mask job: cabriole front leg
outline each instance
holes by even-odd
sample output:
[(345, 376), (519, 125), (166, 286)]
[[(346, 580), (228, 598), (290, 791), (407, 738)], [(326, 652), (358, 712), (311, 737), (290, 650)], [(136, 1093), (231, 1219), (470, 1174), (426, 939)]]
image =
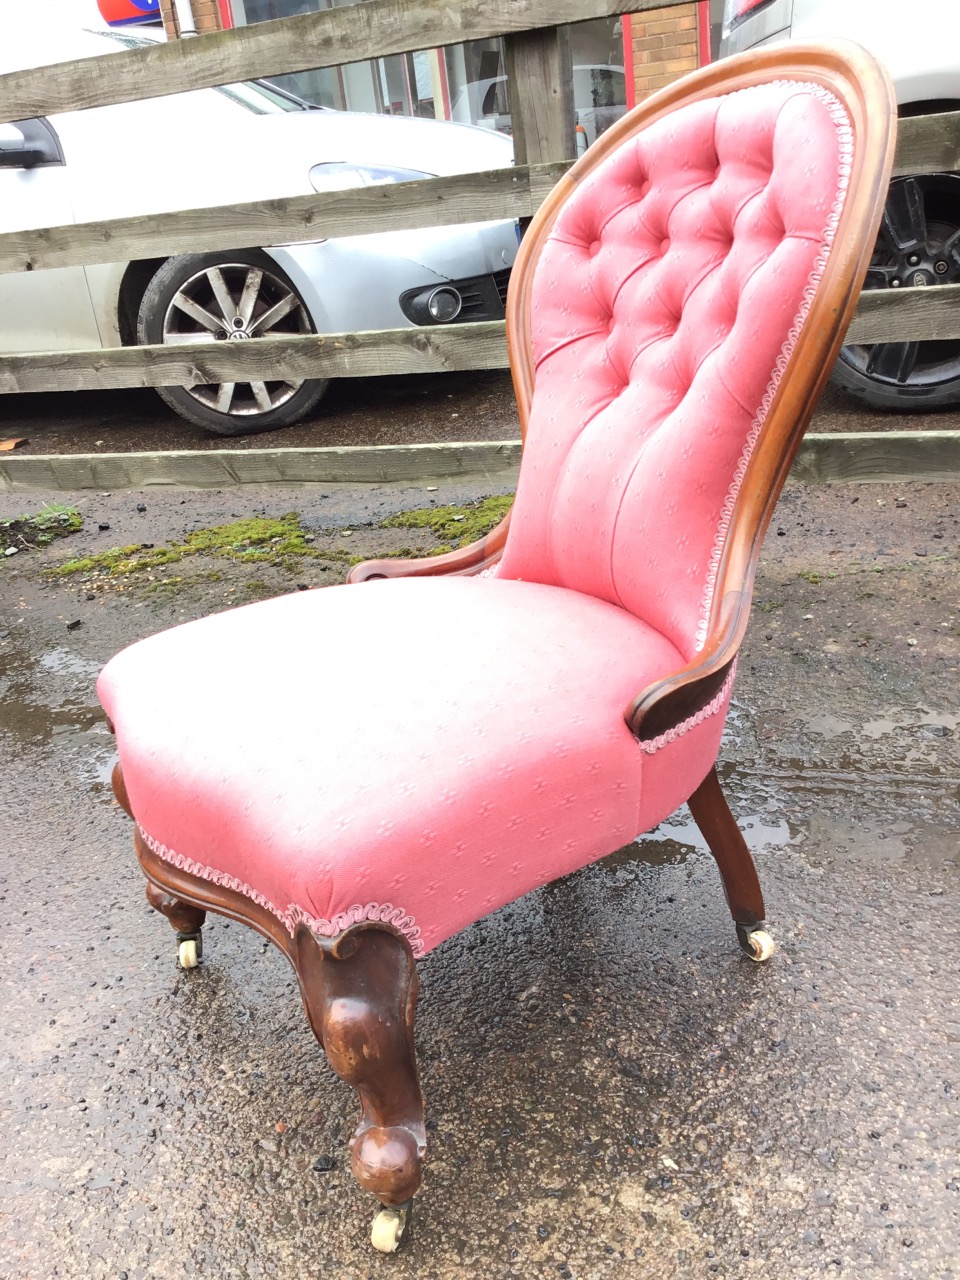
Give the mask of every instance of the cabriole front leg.
[(352, 1169), (361, 1186), (375, 1194), (384, 1207), (373, 1224), (372, 1243), (386, 1253), (396, 1249), (405, 1228), (412, 1199), (420, 1184), (426, 1146), (422, 1099), (417, 1072), (413, 1035), (415, 1005), (419, 987), (416, 963), (407, 940), (392, 930), (372, 924), (357, 925), (332, 939), (318, 938), (301, 922), (294, 935), (294, 962), (308, 1019), (335, 1073), (356, 1089), (361, 1109), (360, 1121), (350, 1142)]

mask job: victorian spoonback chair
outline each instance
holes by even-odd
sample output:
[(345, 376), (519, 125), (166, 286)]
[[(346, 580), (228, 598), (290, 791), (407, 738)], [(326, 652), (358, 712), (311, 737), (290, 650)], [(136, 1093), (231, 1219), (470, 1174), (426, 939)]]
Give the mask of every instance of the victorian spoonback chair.
[(183, 967), (195, 965), (207, 909), (245, 922), (273, 941), (294, 964), (308, 1019), (334, 1070), (357, 1090), (362, 1114), (351, 1144), (353, 1173), (381, 1202), (373, 1243), (394, 1249), (420, 1178), (426, 1140), (412, 1034), (419, 959), (449, 936), (516, 897), (624, 846), (687, 801), (715, 856), (743, 950), (762, 961), (771, 951), (755, 867), (720, 790), (715, 765), (761, 540), (811, 410), (831, 368), (871, 255), (893, 154), (894, 108), (886, 76), (860, 48), (842, 44), (765, 50), (709, 67), (653, 96), (609, 130), (558, 184), (528, 230), (509, 286), (508, 345), (526, 445), (511, 518), (471, 548), (424, 561), (368, 561), (344, 585), (282, 597), (194, 621), (139, 642), (116, 656), (101, 673), (98, 692), (117, 737), (116, 795), (132, 818), (149, 900), (177, 929)]

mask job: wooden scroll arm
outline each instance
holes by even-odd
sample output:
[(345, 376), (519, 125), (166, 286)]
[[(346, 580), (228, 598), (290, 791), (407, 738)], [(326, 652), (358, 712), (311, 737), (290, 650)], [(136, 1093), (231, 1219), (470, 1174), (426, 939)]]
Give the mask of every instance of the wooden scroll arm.
[(640, 741), (650, 741), (678, 726), (707, 707), (721, 689), (733, 666), (748, 622), (750, 593), (748, 589), (743, 591), (731, 591), (724, 596), (716, 622), (709, 632), (704, 647), (694, 660), (685, 667), (658, 680), (640, 692), (625, 710), (624, 717), (630, 729)]
[(510, 517), (509, 512), (488, 534), (465, 547), (436, 556), (403, 559), (387, 558), (362, 562), (351, 569), (346, 580), (349, 584), (381, 578), (438, 576), (449, 575), (467, 576), (476, 574), (499, 562), (506, 540)]

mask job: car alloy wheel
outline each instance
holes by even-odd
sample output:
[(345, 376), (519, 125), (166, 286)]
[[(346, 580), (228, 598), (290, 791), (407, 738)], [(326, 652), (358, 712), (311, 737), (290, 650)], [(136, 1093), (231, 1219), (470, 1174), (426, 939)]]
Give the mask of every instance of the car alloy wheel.
[[(167, 260), (147, 286), (140, 308), (138, 334), (140, 344), (187, 345), (211, 341), (243, 341), (269, 336), (292, 336), (316, 332), (305, 305), (290, 279), (265, 252), (247, 250), (238, 253), (191, 255)], [(294, 423), (312, 407), (325, 391), (329, 380), (316, 379), (302, 380), (268, 380), (156, 388), (163, 399), (184, 418), (213, 432), (226, 435), (249, 434)]]
[[(865, 281), (864, 289), (936, 286), (960, 282), (960, 177), (947, 173), (896, 179), (891, 185), (875, 250)], [(960, 402), (960, 340), (929, 340), (843, 346), (832, 376), (834, 382), (875, 407), (896, 410), (930, 410)]]

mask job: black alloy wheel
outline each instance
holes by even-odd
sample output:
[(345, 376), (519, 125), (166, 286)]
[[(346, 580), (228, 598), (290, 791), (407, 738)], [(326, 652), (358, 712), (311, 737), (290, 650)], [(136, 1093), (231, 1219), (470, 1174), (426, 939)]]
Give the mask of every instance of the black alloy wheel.
[[(891, 185), (875, 250), (865, 281), (864, 289), (923, 287), (960, 283), (960, 175), (932, 174), (893, 180)], [(833, 382), (876, 408), (900, 411), (930, 411), (960, 402), (960, 340), (928, 340), (843, 346), (832, 376)]]

